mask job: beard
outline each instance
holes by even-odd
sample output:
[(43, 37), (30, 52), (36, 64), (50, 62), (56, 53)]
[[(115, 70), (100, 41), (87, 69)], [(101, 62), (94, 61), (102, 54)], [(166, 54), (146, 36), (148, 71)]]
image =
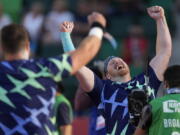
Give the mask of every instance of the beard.
[(129, 70), (128, 69), (124, 69), (118, 72), (118, 76), (122, 77), (128, 74), (129, 72)]
[[(128, 78), (129, 74), (129, 70), (128, 69), (126, 70), (122, 70), (117, 72), (117, 71), (112, 73), (111, 71), (111, 74), (108, 75), (110, 75), (108, 79), (109, 79), (113, 81), (122, 81), (123, 78), (126, 78), (126, 75)], [(125, 80), (125, 82), (126, 82), (126, 81)]]

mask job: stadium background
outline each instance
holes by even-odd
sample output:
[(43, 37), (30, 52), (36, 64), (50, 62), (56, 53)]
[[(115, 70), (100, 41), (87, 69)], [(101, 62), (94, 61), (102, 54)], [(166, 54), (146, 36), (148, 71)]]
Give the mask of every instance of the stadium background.
[[(107, 40), (103, 40), (103, 45), (100, 51), (96, 57), (89, 65), (90, 67), (95, 61), (104, 60), (108, 56), (113, 55), (123, 57), (130, 66), (132, 71), (131, 73), (133, 76), (137, 74), (142, 71), (146, 67), (147, 59), (152, 57), (155, 53), (156, 27), (155, 22), (150, 18), (146, 12), (146, 8), (153, 5), (158, 5), (162, 6), (165, 10), (166, 16), (173, 40), (173, 55), (170, 64), (180, 64), (180, 23), (180, 0), (62, 0), (65, 7), (54, 7), (54, 0), (0, 0), (1, 9), (0, 12), (0, 25), (1, 23), (1, 15), (6, 14), (11, 20), (11, 22), (23, 24), (26, 17), (32, 11), (31, 7), (35, 5), (34, 3), (40, 2), (40, 6), (42, 6), (40, 13), (43, 18), (43, 22), (39, 33), (33, 48), (32, 57), (47, 57), (51, 56), (58, 55), (63, 52), (61, 45), (60, 40), (54, 41), (52, 35), (52, 39), (48, 39), (49, 32), (51, 28), (47, 29), (48, 25), (46, 23), (50, 17), (49, 17), (55, 8), (60, 8), (59, 13), (64, 16), (67, 15), (71, 15), (66, 17), (75, 22), (75, 26), (74, 30), (72, 34), (72, 39), (77, 46), (81, 39), (87, 35), (88, 31), (88, 27), (87, 23), (86, 16), (93, 11), (98, 11), (102, 13), (106, 16), (108, 24), (107, 27), (107, 31), (111, 33), (115, 38), (117, 42), (117, 48), (114, 49)], [(74, 97), (78, 84), (77, 80), (74, 77), (66, 79), (63, 83), (65, 89), (64, 93), (66, 97), (70, 100), (73, 107), (74, 101)], [(75, 120), (75, 125), (77, 128), (74, 128), (74, 135), (79, 135), (76, 130), (79, 126), (81, 129), (87, 129), (88, 117), (76, 117)], [(88, 111), (80, 115), (87, 116)], [(84, 134), (88, 130), (84, 130), (79, 134)], [(28, 23), (33, 27), (33, 21)], [(134, 45), (132, 41), (138, 42)], [(87, 127), (82, 128), (82, 125)], [(32, 39), (31, 39), (33, 44), (33, 37)], [(132, 47), (136, 46), (136, 48)], [(162, 95), (163, 93), (159, 94)]]

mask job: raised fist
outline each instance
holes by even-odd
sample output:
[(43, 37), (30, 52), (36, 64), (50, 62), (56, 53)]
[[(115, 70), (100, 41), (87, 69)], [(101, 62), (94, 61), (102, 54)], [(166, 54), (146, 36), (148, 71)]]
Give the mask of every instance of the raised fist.
[(156, 20), (160, 19), (164, 17), (164, 9), (162, 7), (158, 6), (153, 6), (149, 8), (147, 8), (148, 13), (150, 17)]
[(74, 23), (72, 22), (68, 22), (66, 21), (61, 24), (60, 25), (60, 32), (70, 32), (71, 33), (74, 27)]
[(95, 22), (97, 22), (101, 24), (102, 26), (106, 27), (106, 21), (105, 17), (101, 14), (97, 12), (94, 12), (88, 16), (88, 21), (89, 25), (91, 25)]

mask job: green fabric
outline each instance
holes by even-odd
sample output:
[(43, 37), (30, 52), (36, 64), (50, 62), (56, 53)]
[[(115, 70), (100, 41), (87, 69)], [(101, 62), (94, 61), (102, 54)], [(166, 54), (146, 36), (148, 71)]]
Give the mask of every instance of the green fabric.
[[(57, 109), (60, 104), (63, 103), (67, 104), (69, 108), (70, 112), (69, 117), (72, 118), (73, 116), (72, 108), (70, 103), (66, 97), (64, 95), (60, 94), (61, 95), (57, 95), (55, 101), (56, 99), (55, 103), (54, 108), (55, 106), (55, 113), (57, 118), (57, 113), (58, 113)], [(59, 131), (59, 135), (61, 135), (61, 130), (60, 132), (59, 127), (57, 123), (58, 122), (56, 122), (58, 133)]]
[(152, 122), (151, 126), (149, 130), (149, 135), (179, 135), (180, 133), (180, 98), (180, 94), (170, 94), (160, 98), (156, 99), (150, 102), (152, 103), (150, 103), (152, 106)]

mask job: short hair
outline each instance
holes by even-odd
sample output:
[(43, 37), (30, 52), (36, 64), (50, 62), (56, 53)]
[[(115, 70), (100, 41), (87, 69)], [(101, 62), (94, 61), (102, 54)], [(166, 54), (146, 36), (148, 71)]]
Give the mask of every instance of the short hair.
[(171, 88), (180, 87), (180, 65), (173, 65), (175, 66), (171, 66), (167, 68), (164, 74), (164, 81), (166, 81), (169, 86), (169, 88)]
[(14, 54), (18, 53), (21, 49), (25, 48), (25, 46), (24, 42), (28, 40), (29, 40), (28, 32), (26, 30), (22, 25), (18, 24), (12, 24), (8, 25), (2, 28), (1, 33), (1, 43), (3, 51), (7, 52), (8, 53)]
[(116, 58), (116, 56), (111, 56), (107, 57), (104, 61), (104, 75), (106, 75), (107, 71), (108, 73), (107, 69), (109, 62), (114, 58)]

